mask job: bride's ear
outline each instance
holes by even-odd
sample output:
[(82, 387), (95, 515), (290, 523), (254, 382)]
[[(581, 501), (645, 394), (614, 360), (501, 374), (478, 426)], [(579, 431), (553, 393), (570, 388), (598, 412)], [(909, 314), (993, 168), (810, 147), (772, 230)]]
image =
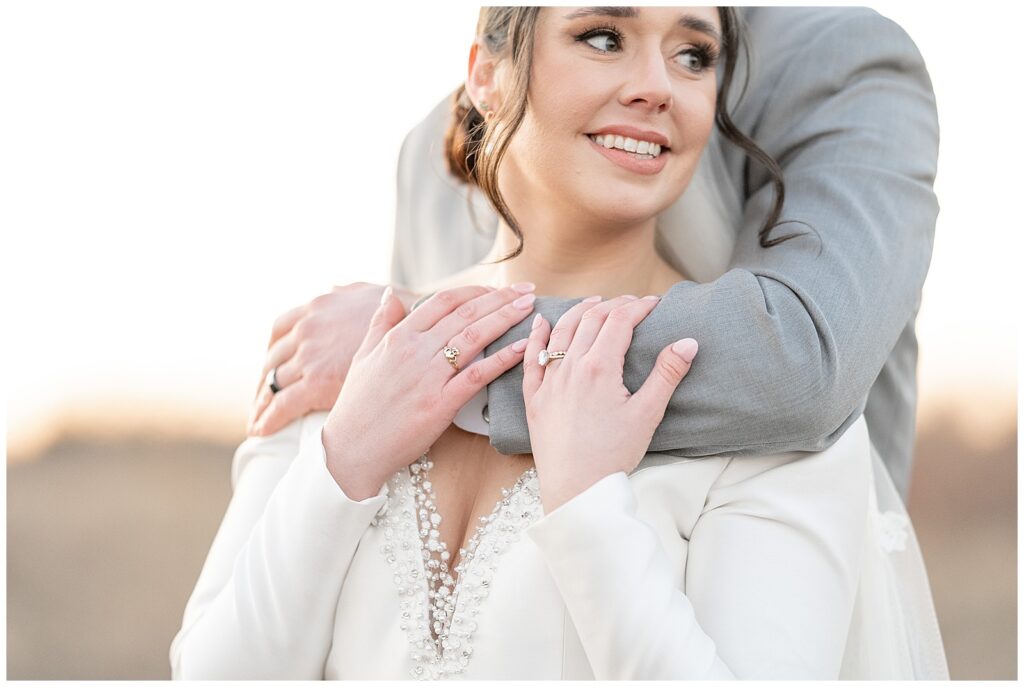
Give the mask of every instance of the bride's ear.
[(468, 64), (468, 74), (465, 87), (467, 95), (477, 110), (481, 112), (498, 109), (501, 99), (497, 65), (497, 61), (478, 38), (473, 43), (470, 49)]

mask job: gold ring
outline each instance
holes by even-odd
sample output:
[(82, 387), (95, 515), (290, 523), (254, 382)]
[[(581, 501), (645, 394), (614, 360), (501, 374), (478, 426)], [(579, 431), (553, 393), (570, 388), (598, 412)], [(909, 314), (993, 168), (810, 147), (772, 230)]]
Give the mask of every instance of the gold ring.
[(443, 350), (444, 356), (457, 372), (459, 371), (458, 358), (460, 352), (458, 348), (453, 346), (446, 346)]

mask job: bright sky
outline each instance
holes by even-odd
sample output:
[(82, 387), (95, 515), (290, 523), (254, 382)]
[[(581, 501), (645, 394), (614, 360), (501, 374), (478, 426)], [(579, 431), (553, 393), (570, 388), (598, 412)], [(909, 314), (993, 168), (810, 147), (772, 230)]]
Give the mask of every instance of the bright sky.
[[(5, 346), (8, 440), (12, 450), (28, 445), (59, 416), (78, 415), (85, 422), (104, 415), (147, 424), (160, 417), (180, 427), (181, 418), (214, 432), (228, 424), (238, 436), (262, 363), (265, 343), (274, 317), (339, 283), (387, 280), (393, 220), (395, 162), (404, 134), (463, 78), (479, 6), (467, 4), (391, 3), (183, 1), (173, 2), (89, 1), (4, 2), (0, 15), (0, 215), (3, 224), (7, 310)], [(1018, 42), (1012, 22), (996, 22), (985, 12), (985, 51), (964, 26), (963, 8), (884, 4), (877, 9), (904, 26), (924, 55), (936, 90), (942, 138), (937, 191), (941, 206), (934, 257), (919, 319), (921, 399), (924, 409), (952, 395), (967, 396), (966, 410), (991, 415), (993, 402), (1006, 407), (1016, 395), (1019, 230), (1010, 164), (1019, 160), (1018, 109), (1006, 105), (1010, 83), (998, 65), (1018, 62), (1009, 51)]]

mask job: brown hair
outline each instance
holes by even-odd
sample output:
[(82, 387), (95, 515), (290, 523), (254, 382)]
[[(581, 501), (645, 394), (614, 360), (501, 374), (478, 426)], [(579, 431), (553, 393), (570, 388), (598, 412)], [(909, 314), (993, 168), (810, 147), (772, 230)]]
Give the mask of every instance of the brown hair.
[[(477, 30), (490, 54), (511, 59), (510, 79), (503, 100), (491, 119), (486, 121), (469, 99), (463, 84), (453, 92), (451, 98), (453, 115), (445, 136), (445, 150), (449, 171), (462, 182), (479, 187), (519, 240), (516, 251), (496, 262), (514, 258), (523, 251), (523, 235), (498, 188), (498, 168), (513, 135), (518, 129), (525, 116), (536, 24), (540, 7), (483, 7), (480, 13)], [(723, 75), (716, 102), (715, 121), (721, 133), (767, 169), (775, 190), (774, 204), (759, 232), (760, 245), (768, 248), (798, 235), (769, 238), (769, 233), (778, 223), (785, 196), (783, 172), (775, 160), (735, 126), (726, 107), (740, 48), (746, 42), (735, 8), (719, 7), (722, 35)], [(749, 51), (742, 52), (749, 62)], [(745, 82), (740, 97), (747, 91)]]

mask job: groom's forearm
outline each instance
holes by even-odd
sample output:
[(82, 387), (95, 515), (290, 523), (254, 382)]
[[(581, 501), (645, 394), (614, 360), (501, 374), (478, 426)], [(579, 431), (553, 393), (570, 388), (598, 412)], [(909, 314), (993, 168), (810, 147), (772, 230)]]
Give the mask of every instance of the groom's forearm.
[[(803, 301), (786, 284), (736, 268), (711, 284), (680, 282), (667, 293), (652, 313), (635, 329), (632, 344), (625, 357), (623, 377), (626, 388), (636, 392), (651, 372), (659, 352), (672, 342), (689, 335), (700, 343), (700, 356), (672, 398), (648, 449), (688, 456), (797, 450), (821, 450), (835, 441), (862, 410), (864, 396), (889, 350), (880, 340), (870, 360), (864, 359), (858, 370), (851, 369), (823, 312), (811, 313)], [(522, 396), (522, 371), (519, 365), (488, 386), (491, 443), (503, 454), (531, 452)], [(553, 323), (577, 300), (540, 297), (534, 308)], [(502, 346), (528, 334), (527, 325), (521, 323), (487, 348), (488, 356)]]

